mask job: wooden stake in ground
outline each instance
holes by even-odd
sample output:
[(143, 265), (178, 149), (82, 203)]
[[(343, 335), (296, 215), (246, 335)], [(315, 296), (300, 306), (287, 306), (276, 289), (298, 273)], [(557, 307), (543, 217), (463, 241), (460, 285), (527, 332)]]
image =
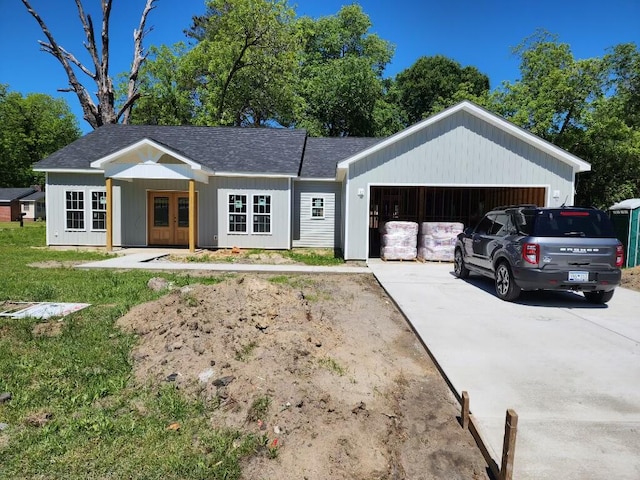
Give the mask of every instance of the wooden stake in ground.
[(500, 471), (500, 480), (512, 480), (517, 428), (518, 420), (518, 415), (514, 410), (510, 409), (506, 413), (504, 441), (503, 446), (502, 463)]

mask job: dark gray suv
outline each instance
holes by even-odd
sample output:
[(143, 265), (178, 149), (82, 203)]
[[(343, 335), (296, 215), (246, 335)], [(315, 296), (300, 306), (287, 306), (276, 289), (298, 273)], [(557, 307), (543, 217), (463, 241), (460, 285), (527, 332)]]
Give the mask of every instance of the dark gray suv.
[(623, 246), (617, 239), (612, 223), (606, 213), (598, 209), (573, 207), (553, 208), (542, 208), (531, 205), (499, 207), (487, 213), (475, 228), (469, 228), (457, 237), (454, 256), (454, 269), (456, 277), (465, 278), (472, 272), (495, 279), (496, 295), (504, 301), (516, 300), (522, 290), (568, 290), (583, 291), (588, 302), (601, 304), (609, 301), (620, 282), (623, 262)]

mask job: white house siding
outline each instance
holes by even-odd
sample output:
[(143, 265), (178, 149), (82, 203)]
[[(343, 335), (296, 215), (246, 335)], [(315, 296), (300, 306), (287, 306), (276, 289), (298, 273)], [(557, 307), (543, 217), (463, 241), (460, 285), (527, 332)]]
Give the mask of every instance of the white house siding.
[[(106, 191), (105, 179), (102, 173), (90, 174), (77, 174), (48, 172), (47, 177), (46, 203), (47, 213), (47, 245), (105, 246), (106, 240), (106, 231), (91, 231), (91, 191)], [(82, 191), (84, 195), (84, 213), (85, 227), (83, 231), (69, 231), (66, 227), (65, 191)], [(114, 188), (114, 241), (116, 245), (120, 243), (120, 231), (115, 227), (120, 221), (120, 188)]]
[(21, 201), (21, 212), (25, 214), (24, 216), (24, 220), (32, 220), (43, 219), (46, 217), (45, 210), (45, 203), (43, 199), (38, 201)]
[[(217, 202), (218, 231), (207, 230), (205, 241), (217, 242), (217, 246), (223, 248), (237, 247), (244, 248), (284, 249), (290, 248), (291, 239), (289, 229), (291, 210), (291, 204), (288, 178), (229, 177), (216, 177), (214, 183), (217, 189)], [(237, 233), (229, 233), (228, 222), (228, 197), (231, 194), (247, 195), (248, 211), (248, 232), (243, 234)], [(271, 234), (258, 233), (252, 233), (252, 225), (251, 216), (253, 195), (271, 195)], [(209, 204), (201, 201), (201, 208), (215, 208)]]
[[(548, 205), (572, 204), (574, 191), (574, 172), (570, 166), (470, 114), (461, 111), (449, 117), (350, 165), (347, 176), (348, 186), (345, 198), (347, 205), (345, 259), (367, 259), (369, 187), (373, 185), (478, 186), (547, 187), (548, 197), (557, 192), (557, 198), (547, 198)], [(365, 196), (358, 196), (358, 189), (363, 189)]]
[[(341, 244), (340, 237), (340, 229), (342, 215), (341, 194), (341, 184), (333, 181), (295, 181), (294, 186), (293, 239), (293, 247), (311, 247), (340, 248)], [(311, 218), (311, 204), (312, 198), (322, 198), (324, 202), (324, 218)]]

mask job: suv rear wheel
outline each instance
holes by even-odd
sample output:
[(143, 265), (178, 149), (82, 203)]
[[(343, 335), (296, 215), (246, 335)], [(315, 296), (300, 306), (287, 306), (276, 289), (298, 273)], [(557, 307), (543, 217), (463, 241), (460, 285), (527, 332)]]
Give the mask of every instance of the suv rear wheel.
[(584, 296), (589, 303), (598, 304), (604, 304), (608, 302), (613, 296), (615, 290), (609, 291), (594, 291), (584, 292)]
[(454, 256), (454, 273), (456, 277), (463, 279), (468, 278), (470, 271), (466, 267), (464, 263), (464, 259), (460, 248), (456, 248)]
[(502, 261), (497, 266), (495, 273), (495, 284), (497, 296), (504, 301), (514, 301), (519, 297), (521, 290), (514, 281), (510, 268), (506, 262)]

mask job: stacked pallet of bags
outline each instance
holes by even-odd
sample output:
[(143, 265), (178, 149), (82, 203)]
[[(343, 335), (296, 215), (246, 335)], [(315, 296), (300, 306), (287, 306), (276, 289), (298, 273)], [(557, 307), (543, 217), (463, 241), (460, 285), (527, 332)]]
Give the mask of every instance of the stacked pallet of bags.
[(458, 233), (462, 233), (464, 227), (462, 223), (452, 222), (423, 222), (420, 226), (420, 231), (417, 256), (419, 260), (440, 261), (453, 261), (454, 257), (454, 249)]
[(396, 221), (385, 222), (380, 229), (381, 237), (381, 258), (384, 260), (415, 260), (417, 255), (417, 246), (418, 224), (414, 222)]

